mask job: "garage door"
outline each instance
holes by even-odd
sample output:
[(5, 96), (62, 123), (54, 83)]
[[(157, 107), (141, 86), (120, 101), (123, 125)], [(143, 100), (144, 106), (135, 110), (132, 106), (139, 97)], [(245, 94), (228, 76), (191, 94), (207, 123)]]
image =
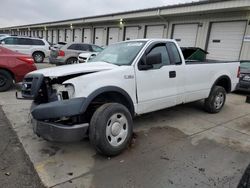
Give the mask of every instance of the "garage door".
[(47, 31), (45, 30), (43, 30), (43, 38), (46, 39), (47, 39)]
[(84, 43), (91, 43), (91, 29), (84, 29), (84, 33), (83, 40)]
[(52, 44), (52, 30), (48, 30), (48, 39), (47, 39), (49, 43), (50, 41)]
[(163, 25), (160, 25), (156, 26), (147, 26), (146, 29), (146, 38), (163, 38), (164, 34), (164, 27)]
[(82, 42), (82, 29), (78, 28), (74, 30), (74, 42)]
[(118, 28), (109, 28), (108, 35), (108, 45), (111, 44), (118, 42), (119, 40), (120, 29)]
[(104, 29), (102, 28), (95, 28), (94, 43), (95, 44), (100, 46), (105, 45), (104, 36)]
[(66, 42), (72, 42), (72, 36), (73, 38), (72, 31), (73, 30), (67, 29), (65, 30), (66, 34), (65, 37), (66, 35), (66, 40), (65, 38)]
[(60, 29), (59, 32), (59, 42), (65, 42), (65, 30), (64, 29)]
[(243, 22), (231, 22), (213, 23), (211, 27), (211, 29), (207, 51), (210, 53), (207, 55), (207, 59), (226, 60), (231, 61), (235, 61), (239, 59), (243, 38), (246, 26), (246, 21), (241, 21)]
[(172, 38), (176, 40), (181, 47), (194, 47), (196, 46), (196, 42), (198, 30), (198, 24), (175, 24), (173, 28), (173, 33)]
[(58, 30), (53, 30), (53, 44), (56, 44), (58, 41)]
[(125, 30), (125, 40), (128, 40), (137, 39), (139, 35), (139, 27), (126, 27)]

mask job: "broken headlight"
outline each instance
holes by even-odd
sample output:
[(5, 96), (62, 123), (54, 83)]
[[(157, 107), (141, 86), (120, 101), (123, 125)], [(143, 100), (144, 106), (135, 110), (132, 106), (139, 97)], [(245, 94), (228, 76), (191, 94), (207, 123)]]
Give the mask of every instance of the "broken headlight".
[(56, 89), (56, 92), (58, 100), (66, 100), (72, 98), (73, 98), (75, 91), (74, 86), (71, 84), (56, 84), (52, 86), (55, 91)]

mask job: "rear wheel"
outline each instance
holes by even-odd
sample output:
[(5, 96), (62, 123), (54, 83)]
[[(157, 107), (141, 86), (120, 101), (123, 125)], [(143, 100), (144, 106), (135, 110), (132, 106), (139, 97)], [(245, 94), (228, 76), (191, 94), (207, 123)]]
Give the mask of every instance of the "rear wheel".
[(71, 57), (73, 58), (70, 58), (66, 60), (66, 64), (76, 64), (77, 62), (77, 58)]
[(32, 56), (36, 64), (37, 63), (42, 63), (43, 62), (45, 57), (43, 53), (41, 52), (35, 52), (35, 54), (34, 52)]
[(0, 92), (6, 91), (12, 87), (13, 85), (13, 79), (10, 73), (4, 70), (0, 70)]
[(223, 107), (225, 103), (226, 99), (226, 92), (224, 88), (220, 86), (214, 86), (211, 91), (209, 96), (206, 100), (205, 98), (205, 110), (210, 113), (216, 113), (220, 112), (220, 111)]
[(98, 108), (93, 115), (91, 119), (89, 133), (90, 142), (93, 144), (98, 152), (108, 156), (112, 156), (120, 154), (128, 145), (132, 137), (133, 127), (132, 118), (130, 113), (126, 107), (120, 104), (116, 103), (107, 103)]

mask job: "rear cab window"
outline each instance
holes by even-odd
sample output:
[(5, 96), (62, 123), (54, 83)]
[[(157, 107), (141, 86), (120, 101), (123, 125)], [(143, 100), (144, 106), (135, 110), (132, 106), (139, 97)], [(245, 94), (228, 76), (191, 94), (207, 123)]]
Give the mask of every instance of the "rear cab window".
[(176, 43), (171, 42), (167, 42), (167, 49), (169, 53), (170, 57), (172, 63), (176, 65), (180, 65), (182, 64), (182, 60), (178, 49), (176, 45), (174, 44)]

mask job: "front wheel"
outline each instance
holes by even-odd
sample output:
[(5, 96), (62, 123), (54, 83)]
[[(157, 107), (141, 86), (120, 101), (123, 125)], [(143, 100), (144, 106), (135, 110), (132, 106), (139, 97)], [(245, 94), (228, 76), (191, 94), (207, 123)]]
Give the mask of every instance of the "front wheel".
[(216, 113), (220, 112), (220, 111), (223, 107), (225, 103), (226, 99), (226, 92), (224, 88), (220, 86), (214, 86), (211, 91), (209, 96), (206, 100), (205, 98), (205, 110), (210, 113)]
[(89, 134), (90, 142), (95, 146), (96, 150), (100, 153), (108, 156), (112, 156), (120, 154), (128, 145), (132, 137), (133, 128), (133, 124), (131, 115), (127, 108), (121, 104), (115, 103), (107, 103), (98, 108), (93, 115), (90, 123)]

